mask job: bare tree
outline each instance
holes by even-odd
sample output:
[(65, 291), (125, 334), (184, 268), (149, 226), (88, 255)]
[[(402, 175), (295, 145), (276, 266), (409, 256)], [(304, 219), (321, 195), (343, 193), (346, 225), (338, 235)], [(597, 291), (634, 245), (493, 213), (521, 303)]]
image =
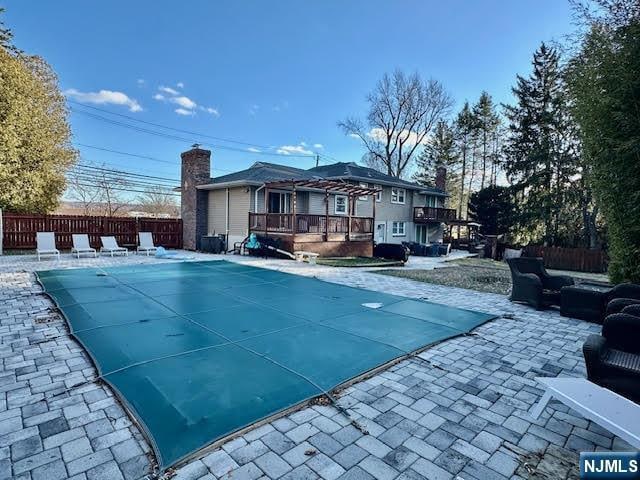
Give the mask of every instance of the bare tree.
[(101, 204), (101, 192), (95, 186), (83, 183), (79, 176), (70, 173), (67, 177), (67, 188), (71, 199), (81, 204), (83, 212), (83, 215), (93, 215), (100, 214)]
[(416, 153), (421, 151), (428, 136), (438, 121), (445, 117), (452, 105), (452, 99), (439, 82), (431, 79), (425, 81), (416, 73), (408, 75), (398, 70), (391, 75), (385, 74), (372, 93), (367, 96), (369, 111), (365, 122), (353, 116), (338, 124), (346, 134), (360, 139), (367, 150), (366, 161), (372, 167), (396, 177), (402, 177)]
[(114, 216), (126, 207), (126, 203), (121, 196), (123, 192), (130, 188), (126, 179), (102, 167), (97, 167), (94, 169), (89, 168), (83, 169), (75, 169), (70, 171), (67, 175), (69, 194), (70, 198), (82, 203), (85, 214), (93, 214), (109, 216)]
[(167, 191), (167, 188), (158, 186), (145, 189), (145, 193), (138, 197), (138, 203), (143, 211), (153, 217), (179, 217), (179, 210), (175, 195)]

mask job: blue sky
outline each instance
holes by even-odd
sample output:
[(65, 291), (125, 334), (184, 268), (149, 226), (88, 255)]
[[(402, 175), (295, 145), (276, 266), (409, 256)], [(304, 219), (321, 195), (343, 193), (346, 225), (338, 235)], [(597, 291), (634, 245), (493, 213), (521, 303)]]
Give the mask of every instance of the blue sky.
[[(365, 97), (383, 73), (398, 68), (440, 80), (460, 106), (466, 98), (474, 102), (485, 89), (499, 102), (509, 102), (516, 73), (528, 74), (531, 56), (541, 41), (560, 40), (572, 30), (570, 8), (566, 0), (437, 0), (225, 1), (125, 1), (91, 2), (83, 1), (42, 2), (34, 0), (10, 0), (3, 2), (6, 8), (5, 22), (14, 32), (16, 45), (28, 52), (42, 55), (58, 73), (61, 88), (73, 98), (105, 110), (172, 127), (269, 147), (266, 151), (316, 151), (342, 161), (359, 161), (364, 151), (358, 141), (343, 135), (336, 123), (347, 116), (366, 114)], [(193, 140), (243, 149), (239, 152), (213, 147), (213, 176), (244, 168), (258, 160), (273, 161), (306, 168), (313, 165), (313, 159), (290, 156), (268, 156), (247, 151), (245, 146), (184, 134), (185, 141), (154, 136), (113, 125), (79, 113), (70, 116), (75, 142), (157, 158), (168, 163), (123, 156), (79, 146), (83, 158), (125, 170), (179, 178), (179, 153), (187, 149)]]

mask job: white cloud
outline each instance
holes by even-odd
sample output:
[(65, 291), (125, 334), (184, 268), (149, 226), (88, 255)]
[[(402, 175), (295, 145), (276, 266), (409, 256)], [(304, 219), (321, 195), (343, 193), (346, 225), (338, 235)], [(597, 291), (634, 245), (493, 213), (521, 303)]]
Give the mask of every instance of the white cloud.
[(146, 83), (147, 82), (143, 79), (140, 78), (136, 81), (139, 87), (140, 85), (141, 87), (145, 85)]
[(135, 99), (131, 98), (123, 92), (107, 90), (101, 90), (98, 92), (81, 92), (75, 89), (69, 89), (63, 92), (67, 97), (72, 98), (80, 102), (98, 104), (105, 104), (120, 105), (128, 107), (129, 111), (134, 112), (142, 111), (142, 107)]
[[(403, 130), (403, 131), (396, 135), (402, 139), (407, 138), (405, 145), (410, 146), (414, 146), (418, 141), (418, 134), (407, 130)], [(383, 129), (379, 128), (372, 128), (367, 134), (368, 137), (372, 138), (377, 141), (382, 142), (386, 142), (386, 133)], [(423, 144), (427, 144), (428, 136), (426, 136), (422, 141)], [(355, 134), (351, 134), (352, 137)]]
[(183, 108), (178, 108), (173, 111), (179, 115), (186, 116), (195, 115), (195, 112), (192, 110), (187, 109)]
[(318, 143), (316, 143), (312, 146), (316, 149), (322, 149), (324, 148), (322, 144)]
[(177, 96), (169, 99), (169, 101), (178, 105), (183, 108), (189, 109), (193, 109), (197, 107), (197, 103), (195, 102), (191, 99), (185, 96)]
[(257, 114), (260, 108), (260, 106), (256, 104), (254, 104), (250, 106), (249, 111), (249, 115), (254, 116)]
[(306, 147), (307, 146), (306, 142), (302, 141), (298, 143), (300, 144), (299, 145)]
[[(171, 103), (179, 106), (173, 111), (180, 115), (196, 115), (196, 109), (216, 117), (221, 116), (219, 111), (216, 107), (198, 105), (196, 101), (182, 94), (176, 90), (170, 87), (160, 86), (157, 90), (162, 93), (157, 93), (152, 97), (156, 100)], [(183, 82), (178, 82), (177, 87), (180, 88), (184, 87)]]
[(300, 154), (309, 155), (314, 153), (307, 149), (306, 149), (304, 145), (300, 144), (301, 145), (286, 145), (279, 147), (276, 151), (277, 153), (286, 155), (295, 154)]
[(177, 95), (180, 93), (174, 89), (170, 87), (161, 86), (157, 89), (160, 91), (171, 95)]
[(278, 112), (288, 109), (289, 105), (289, 102), (285, 100), (273, 106), (273, 111)]
[(353, 133), (350, 133), (348, 136), (352, 138), (360, 139), (358, 138), (360, 138), (357, 134)]
[(259, 149), (254, 147), (250, 147), (246, 149), (250, 152), (256, 153), (260, 153), (262, 151)]

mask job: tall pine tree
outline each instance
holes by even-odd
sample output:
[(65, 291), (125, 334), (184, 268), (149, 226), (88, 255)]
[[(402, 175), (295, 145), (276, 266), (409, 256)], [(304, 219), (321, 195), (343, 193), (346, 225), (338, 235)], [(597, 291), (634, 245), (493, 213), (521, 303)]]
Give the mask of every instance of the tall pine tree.
[(489, 179), (487, 182), (487, 167), (493, 167), (487, 163), (492, 160), (492, 141), (495, 141), (495, 136), (499, 123), (499, 117), (496, 112), (491, 96), (485, 91), (483, 91), (478, 102), (474, 107), (474, 113), (477, 124), (478, 140), (480, 148), (481, 162), (481, 178), (480, 189), (484, 189), (487, 183), (492, 183), (491, 174), (493, 170), (489, 172)]
[(517, 75), (517, 85), (512, 89), (517, 104), (504, 107), (509, 123), (509, 132), (505, 147), (507, 175), (516, 190), (520, 192), (521, 208), (520, 225), (531, 241), (541, 240), (547, 245), (556, 245), (560, 241), (559, 232), (563, 219), (566, 215), (566, 206), (575, 200), (575, 187), (571, 180), (578, 172), (578, 146), (574, 124), (569, 114), (565, 89), (559, 64), (559, 56), (555, 49), (549, 48), (543, 43), (533, 55), (533, 73), (527, 78)]
[(458, 175), (456, 171), (459, 165), (460, 158), (454, 130), (450, 124), (444, 121), (440, 121), (436, 126), (433, 136), (428, 141), (416, 162), (417, 169), (413, 176), (413, 180), (423, 185), (433, 186), (435, 182), (435, 174), (438, 167), (446, 167), (447, 173), (445, 189), (449, 195), (450, 208), (457, 208), (458, 194)]
[(458, 194), (459, 201), (458, 208), (458, 217), (463, 219), (463, 209), (466, 217), (466, 200), (469, 194), (465, 194), (465, 182), (469, 169), (469, 159), (474, 147), (474, 134), (476, 121), (472, 110), (468, 102), (465, 102), (464, 106), (457, 116), (454, 125), (459, 152), (461, 165), (460, 176), (460, 188)]

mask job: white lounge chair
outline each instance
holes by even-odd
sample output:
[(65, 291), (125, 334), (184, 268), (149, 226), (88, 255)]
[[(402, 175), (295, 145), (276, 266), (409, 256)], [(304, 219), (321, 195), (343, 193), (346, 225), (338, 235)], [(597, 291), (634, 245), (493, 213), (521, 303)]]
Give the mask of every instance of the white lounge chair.
[(101, 240), (102, 246), (100, 250), (101, 253), (109, 253), (113, 258), (114, 254), (122, 253), (126, 256), (128, 256), (128, 250), (125, 248), (118, 245), (115, 237), (111, 236), (100, 236)]
[(49, 255), (53, 255), (60, 259), (60, 253), (55, 244), (55, 232), (36, 232), (37, 250), (37, 255), (39, 262), (42, 256)]
[(635, 448), (640, 448), (640, 405), (639, 405), (616, 393), (593, 383), (584, 378), (568, 378), (536, 377), (537, 381), (544, 387), (545, 393), (539, 402), (530, 412), (533, 418), (537, 419), (543, 411), (552, 397), (557, 399), (580, 414), (623, 439)]
[(154, 244), (153, 237), (151, 232), (139, 232), (138, 237), (139, 235), (139, 245), (137, 248), (137, 253), (145, 252), (148, 257), (150, 252), (154, 252), (158, 249)]
[(89, 238), (87, 234), (73, 234), (72, 236), (73, 246), (71, 250), (71, 254), (75, 254), (79, 259), (81, 254), (89, 253), (96, 257), (97, 255), (96, 249), (92, 248), (89, 243)]

